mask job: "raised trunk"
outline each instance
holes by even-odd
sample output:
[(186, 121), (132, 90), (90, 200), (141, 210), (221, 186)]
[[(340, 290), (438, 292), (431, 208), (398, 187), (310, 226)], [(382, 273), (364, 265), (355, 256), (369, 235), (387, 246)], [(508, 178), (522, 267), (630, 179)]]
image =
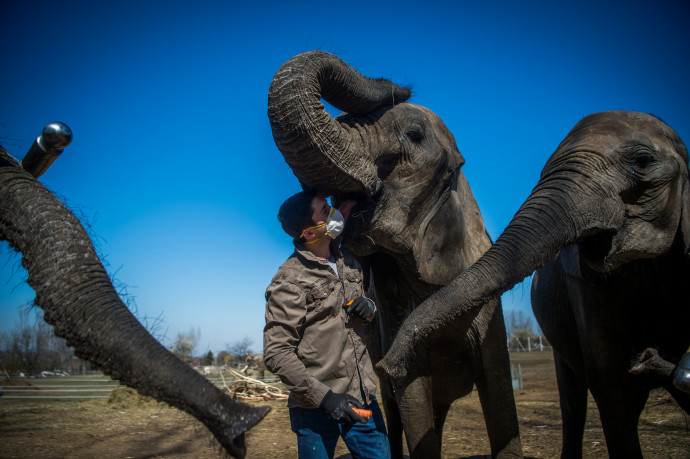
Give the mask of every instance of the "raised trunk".
[(335, 56), (321, 51), (301, 53), (283, 64), (274, 77), (269, 90), (268, 105), (268, 114), (275, 142), (290, 167), (304, 186), (314, 188), (325, 194), (356, 192), (372, 195), (382, 186), (368, 149), (358, 132), (347, 129), (338, 121), (331, 118), (321, 102), (322, 98), (337, 108), (351, 114), (365, 114), (383, 106), (405, 101), (410, 95), (410, 91), (385, 80), (365, 78)]
[(614, 199), (601, 198), (608, 195), (595, 182), (584, 175), (576, 175), (571, 163), (554, 164), (548, 176), (543, 177), (497, 241), (477, 262), (415, 309), (402, 326), (391, 348), (379, 365), (385, 371), (395, 377), (405, 377), (405, 363), (413, 353), (416, 345), (427, 340), (430, 335), (442, 327), (451, 326), (459, 336), (465, 334), (474, 316), (466, 312), (483, 305), (490, 300), (496, 298), (542, 266), (560, 250), (584, 236), (618, 228), (624, 218), (623, 207)]
[(207, 426), (227, 451), (240, 458), (245, 455), (244, 432), (261, 420), (270, 409), (266, 407), (252, 407), (238, 402), (223, 393), (205, 378), (171, 354), (151, 336), (121, 301), (97, 255), (82, 225), (66, 207), (0, 148), (0, 239), (8, 241), (11, 247), (22, 253), (22, 263), (28, 272), (28, 283), (36, 292), (36, 304), (45, 311), (45, 320), (54, 326), (56, 335), (65, 338), (78, 356), (94, 363), (107, 374), (144, 394), (166, 402), (193, 415)]

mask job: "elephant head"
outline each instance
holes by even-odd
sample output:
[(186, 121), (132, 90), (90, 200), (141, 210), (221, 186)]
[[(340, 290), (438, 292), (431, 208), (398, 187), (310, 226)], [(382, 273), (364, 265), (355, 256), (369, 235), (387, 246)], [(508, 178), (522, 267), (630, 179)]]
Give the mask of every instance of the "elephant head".
[(506, 291), (545, 263), (562, 249), (577, 251), (579, 263), (567, 269), (609, 273), (635, 260), (653, 259), (670, 253), (685, 262), (690, 244), (690, 186), (688, 182), (688, 150), (674, 130), (654, 116), (637, 112), (613, 111), (593, 114), (582, 119), (565, 138), (545, 165), (538, 183), (497, 241), (474, 265), (428, 299), (408, 317), (389, 352), (379, 365), (391, 375), (401, 376), (406, 372), (405, 363), (415, 345), (452, 323), (456, 333), (462, 334), (462, 328), (467, 326), (466, 313)]
[(56, 197), (34, 178), (43, 173), (64, 147), (62, 134), (50, 128), (34, 145), (20, 166), (4, 149), (0, 148), (0, 240), (8, 241), (11, 247), (22, 254), (22, 265), (28, 270), (28, 283), (36, 292), (35, 303), (43, 309), (45, 320), (54, 326), (55, 334), (66, 339), (67, 344), (74, 347), (76, 355), (93, 363), (105, 373), (140, 392), (188, 412), (204, 423), (228, 452), (237, 457), (245, 456), (244, 432), (261, 420), (270, 409), (266, 407), (251, 407), (233, 399), (167, 350), (151, 336), (122, 302), (80, 222)]
[[(318, 51), (302, 53), (288, 61), (276, 73), (269, 91), (268, 114), (276, 144), (304, 188), (312, 188), (325, 195), (333, 196), (336, 207), (344, 202), (350, 217), (344, 233), (345, 244), (356, 256), (365, 256), (377, 251), (391, 254), (414, 271), (418, 279), (433, 285), (443, 285), (478, 257), (489, 244), (480, 214), (461, 168), (464, 163), (453, 136), (439, 117), (426, 108), (405, 102), (411, 96), (411, 91), (383, 79), (370, 79), (361, 75), (334, 55)], [(333, 119), (324, 108), (321, 98), (346, 113)], [(465, 239), (476, 236), (486, 243), (464, 244)]]

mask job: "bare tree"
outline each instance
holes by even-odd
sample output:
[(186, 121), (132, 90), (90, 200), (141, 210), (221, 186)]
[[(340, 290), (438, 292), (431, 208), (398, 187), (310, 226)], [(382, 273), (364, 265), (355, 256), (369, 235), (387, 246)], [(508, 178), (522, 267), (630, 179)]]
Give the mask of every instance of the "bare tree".
[(201, 333), (199, 328), (190, 327), (190, 331), (186, 333), (179, 332), (176, 339), (172, 343), (172, 351), (182, 360), (186, 362), (191, 362), (194, 350), (200, 339)]
[(506, 331), (508, 336), (512, 336), (516, 331), (521, 330), (528, 330), (534, 333), (533, 328), (532, 317), (524, 313), (520, 310), (510, 310), (505, 317), (505, 321)]
[(226, 344), (226, 349), (229, 353), (234, 355), (238, 357), (242, 360), (244, 360), (247, 354), (251, 352), (251, 346), (253, 342), (249, 337), (245, 337), (241, 340), (235, 342), (231, 344)]
[(51, 328), (48, 340), (45, 357), (47, 360), (44, 366), (55, 370), (68, 371), (70, 367), (71, 360), (75, 357), (74, 349), (67, 345), (65, 340), (55, 335)]
[(18, 359), (23, 370), (28, 373), (37, 373), (41, 371), (40, 362), (41, 354), (46, 351), (49, 334), (49, 327), (44, 321), (42, 324), (36, 316), (32, 322), (29, 308), (22, 308), (19, 312), (19, 323), (18, 327), (11, 331), (12, 343), (12, 349)]
[(0, 357), (3, 367), (8, 371), (16, 373), (21, 372), (29, 374), (35, 374), (43, 370), (55, 370), (64, 371), (68, 370), (70, 361), (74, 355), (73, 349), (67, 346), (65, 340), (55, 336), (51, 326), (44, 321), (42, 310), (28, 306), (19, 309), (19, 320), (17, 326), (8, 332), (3, 332), (0, 336)]
[(540, 335), (533, 330), (533, 324), (532, 317), (520, 311), (510, 310), (505, 318), (505, 323), (509, 344), (509, 348), (513, 350), (530, 350), (538, 345), (536, 344), (541, 342)]
[(226, 350), (221, 350), (216, 356), (216, 365), (226, 365), (227, 362), (232, 359), (232, 355)]

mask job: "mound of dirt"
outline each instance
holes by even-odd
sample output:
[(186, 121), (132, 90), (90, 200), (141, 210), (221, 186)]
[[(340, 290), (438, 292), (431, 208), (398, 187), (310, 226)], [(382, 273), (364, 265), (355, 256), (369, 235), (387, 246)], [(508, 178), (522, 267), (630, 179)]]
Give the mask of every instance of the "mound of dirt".
[(112, 391), (107, 401), (108, 405), (115, 409), (139, 408), (149, 406), (156, 406), (159, 402), (154, 399), (154, 398), (139, 394), (135, 389), (125, 386), (119, 386)]

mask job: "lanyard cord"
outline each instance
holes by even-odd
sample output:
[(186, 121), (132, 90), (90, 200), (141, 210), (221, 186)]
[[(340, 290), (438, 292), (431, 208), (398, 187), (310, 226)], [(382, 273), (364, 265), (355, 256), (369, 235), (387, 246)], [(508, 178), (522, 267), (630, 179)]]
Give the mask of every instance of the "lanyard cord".
[[(355, 366), (359, 380), (360, 394), (364, 403), (368, 405), (369, 392), (363, 382), (360, 365), (359, 366), (360, 357), (357, 353), (357, 348), (354, 333), (352, 318), (346, 313), (346, 326), (348, 329), (348, 335), (352, 344), (355, 357)], [(338, 268), (338, 276), (341, 282), (344, 301), (343, 304), (347, 302), (347, 296), (345, 283), (343, 277), (345, 277), (339, 273), (345, 269)], [(343, 313), (346, 308), (343, 307)], [(343, 261), (344, 258), (340, 257)], [(343, 266), (344, 268), (344, 261)]]

